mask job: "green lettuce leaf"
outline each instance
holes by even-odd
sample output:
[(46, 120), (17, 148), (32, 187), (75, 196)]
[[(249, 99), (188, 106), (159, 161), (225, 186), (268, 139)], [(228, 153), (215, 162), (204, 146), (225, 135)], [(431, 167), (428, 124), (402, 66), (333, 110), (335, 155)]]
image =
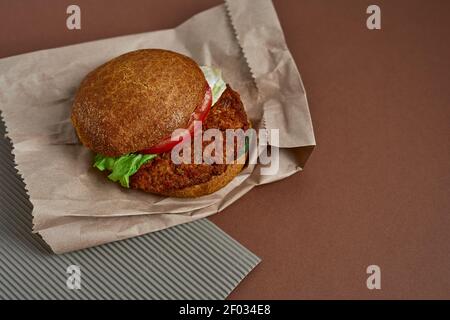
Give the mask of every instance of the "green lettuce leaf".
[(93, 166), (97, 168), (101, 171), (107, 170), (111, 172), (107, 177), (114, 182), (119, 181), (123, 187), (129, 188), (129, 177), (136, 173), (142, 165), (156, 157), (156, 154), (129, 154), (118, 157), (107, 157), (100, 154), (97, 154), (94, 159), (94, 164)]
[(222, 74), (220, 69), (212, 67), (206, 66), (202, 66), (200, 67), (212, 91), (212, 105), (214, 105), (219, 99), (223, 92), (224, 92), (226, 88), (226, 84), (222, 78)]

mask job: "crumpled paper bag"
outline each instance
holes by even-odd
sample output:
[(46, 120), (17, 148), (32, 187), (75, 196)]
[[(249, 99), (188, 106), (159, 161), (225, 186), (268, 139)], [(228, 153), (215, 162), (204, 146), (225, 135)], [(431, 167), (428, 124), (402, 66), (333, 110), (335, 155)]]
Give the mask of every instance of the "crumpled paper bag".
[[(0, 108), (14, 147), (15, 160), (26, 185), (33, 207), (34, 231), (39, 233), (57, 254), (136, 236), (205, 217), (222, 210), (256, 186), (282, 179), (295, 173), (303, 167), (315, 143), (310, 115), (303, 85), (295, 63), (286, 45), (281, 27), (271, 0), (229, 0), (224, 4), (197, 14), (176, 28), (102, 40), (25, 54), (0, 60)], [(277, 175), (261, 175), (261, 164), (248, 166), (228, 185), (214, 194), (194, 199), (180, 199), (163, 197), (125, 189), (107, 179), (92, 166), (92, 152), (79, 144), (69, 118), (74, 94), (84, 76), (91, 70), (108, 60), (123, 53), (142, 48), (164, 48), (188, 55), (200, 64), (220, 67), (226, 82), (240, 93), (248, 114), (255, 128), (279, 129), (279, 143), (271, 142), (273, 148), (279, 148), (280, 166)]]

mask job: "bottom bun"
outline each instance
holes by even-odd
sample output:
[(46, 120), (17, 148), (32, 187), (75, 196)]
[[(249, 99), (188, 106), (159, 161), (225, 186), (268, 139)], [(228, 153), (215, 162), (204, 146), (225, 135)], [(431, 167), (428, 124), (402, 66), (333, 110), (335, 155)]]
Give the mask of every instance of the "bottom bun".
[[(198, 197), (210, 194), (215, 192), (222, 188), (233, 180), (242, 170), (245, 164), (247, 153), (237, 160), (235, 164), (229, 164), (226, 169), (223, 173), (217, 176), (212, 177), (209, 181), (181, 189), (168, 192), (164, 192), (160, 194), (171, 197), (186, 198)], [(244, 162), (244, 163), (240, 163), (238, 162)]]

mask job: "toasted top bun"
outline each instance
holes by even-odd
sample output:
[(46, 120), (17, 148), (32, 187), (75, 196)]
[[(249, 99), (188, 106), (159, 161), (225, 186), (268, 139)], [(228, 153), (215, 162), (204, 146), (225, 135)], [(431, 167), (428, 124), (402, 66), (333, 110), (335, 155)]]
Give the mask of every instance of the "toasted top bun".
[(145, 49), (126, 53), (104, 64), (88, 74), (81, 84), (74, 101), (71, 119), (81, 141), (85, 146), (97, 153), (107, 156), (118, 156), (151, 147), (170, 135), (176, 128), (185, 128), (193, 111), (202, 103), (205, 95), (207, 83), (201, 70), (195, 61), (188, 57), (174, 52), (158, 49)]

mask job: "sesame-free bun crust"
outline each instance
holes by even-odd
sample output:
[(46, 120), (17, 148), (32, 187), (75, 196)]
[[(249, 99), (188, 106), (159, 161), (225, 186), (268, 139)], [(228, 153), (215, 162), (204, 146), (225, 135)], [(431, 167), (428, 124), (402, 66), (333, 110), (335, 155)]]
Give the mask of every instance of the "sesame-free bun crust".
[(190, 58), (178, 53), (159, 49), (146, 49), (129, 52), (106, 63), (89, 73), (82, 82), (75, 97), (73, 106), (71, 119), (81, 142), (92, 151), (108, 156), (118, 156), (151, 147), (170, 135), (176, 128), (185, 128), (192, 113), (203, 101), (207, 84), (203, 74), (197, 63)]

